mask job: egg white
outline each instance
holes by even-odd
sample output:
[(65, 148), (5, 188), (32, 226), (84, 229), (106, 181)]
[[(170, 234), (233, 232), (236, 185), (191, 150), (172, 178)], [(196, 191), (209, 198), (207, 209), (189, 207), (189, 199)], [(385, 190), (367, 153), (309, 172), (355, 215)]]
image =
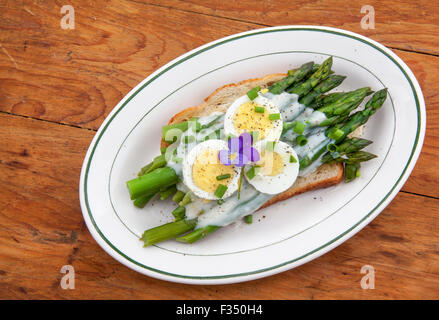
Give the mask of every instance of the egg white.
[[(218, 151), (228, 149), (228, 145), (226, 141), (215, 139), (211, 139), (213, 140), (208, 140), (201, 143), (192, 148), (185, 158), (184, 156), (182, 165), (183, 179), (183, 183), (197, 196), (204, 199), (215, 200), (220, 199), (214, 195), (214, 192), (208, 192), (200, 188), (194, 183), (192, 175), (192, 171), (193, 165), (198, 155), (203, 152), (207, 150), (216, 150)], [(222, 200), (232, 195), (238, 188), (238, 184), (241, 168), (234, 166), (234, 175), (231, 181), (227, 186), (228, 187), (225, 193), (222, 198)]]
[[(277, 153), (282, 157), (284, 166), (282, 170), (279, 174), (272, 176), (264, 175), (259, 171), (251, 180), (247, 176), (247, 171), (255, 164), (253, 163), (247, 164), (244, 168), (244, 174), (247, 180), (254, 188), (263, 193), (270, 194), (277, 194), (283, 192), (293, 185), (297, 178), (299, 171), (299, 160), (297, 155), (293, 148), (284, 142), (278, 141), (275, 144), (273, 151)], [(257, 149), (260, 154), (266, 149), (267, 140), (262, 140), (255, 143), (253, 147)], [(291, 154), (296, 160), (296, 162), (290, 162), (290, 158)]]
[[(251, 101), (246, 94), (244, 95), (234, 101), (227, 110), (225, 115), (224, 124), (224, 131), (226, 136), (231, 135), (235, 136), (239, 136), (239, 132), (237, 130), (234, 125), (234, 118), (237, 111), (240, 106), (245, 103)], [(282, 133), (283, 125), (282, 119), (272, 121), (272, 128), (266, 133), (265, 138), (266, 140), (275, 141), (279, 140)], [(277, 106), (271, 102), (271, 100), (261, 95), (257, 95), (259, 96), (252, 101), (266, 108), (270, 114), (280, 113), (280, 112)]]

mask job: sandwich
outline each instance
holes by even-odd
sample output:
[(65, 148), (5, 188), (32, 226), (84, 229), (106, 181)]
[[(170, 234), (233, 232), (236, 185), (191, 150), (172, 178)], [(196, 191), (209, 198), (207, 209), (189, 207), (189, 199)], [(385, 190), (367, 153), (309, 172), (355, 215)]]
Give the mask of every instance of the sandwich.
[(333, 73), (331, 56), (320, 64), (309, 62), (284, 74), (271, 74), (260, 78), (244, 80), (238, 83), (225, 85), (217, 89), (198, 106), (188, 108), (173, 116), (163, 128), (161, 140), (161, 154), (139, 171), (138, 177), (127, 182), (129, 192), (135, 206), (142, 208), (155, 196), (163, 200), (170, 198), (177, 204), (172, 213), (174, 221), (146, 230), (141, 238), (146, 246), (174, 238), (180, 242), (193, 243), (221, 228), (242, 219), (248, 223), (252, 223), (252, 214), (258, 210), (308, 191), (332, 186), (343, 181), (350, 182), (359, 176), (361, 163), (377, 157), (363, 149), (373, 141), (360, 138), (363, 126), (368, 120), (383, 104), (387, 96), (387, 88), (374, 92), (368, 87), (346, 92), (331, 92), (347, 78)]

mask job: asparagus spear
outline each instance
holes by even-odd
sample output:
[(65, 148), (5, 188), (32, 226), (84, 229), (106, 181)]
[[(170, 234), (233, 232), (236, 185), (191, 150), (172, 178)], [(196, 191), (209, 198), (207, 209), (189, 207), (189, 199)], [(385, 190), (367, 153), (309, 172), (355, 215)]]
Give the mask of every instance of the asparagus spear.
[(320, 66), (316, 72), (315, 72), (305, 81), (292, 86), (291, 88), (287, 88), (287, 92), (296, 94), (300, 97), (304, 96), (314, 88), (318, 84), (329, 76), (333, 60), (332, 61), (332, 57), (327, 58)]
[(160, 192), (160, 199), (163, 200), (167, 199), (168, 198), (177, 191), (176, 186), (174, 185), (171, 186), (161, 191)]
[(153, 194), (147, 194), (139, 197), (134, 200), (133, 203), (136, 207), (141, 208), (142, 208), (154, 197), (155, 193), (151, 193)]
[(162, 153), (161, 155), (154, 158), (152, 162), (145, 166), (141, 168), (141, 169), (138, 174), (138, 176), (141, 176), (146, 174), (158, 168), (163, 167), (167, 164), (164, 153), (163, 155)]
[[(333, 145), (337, 145), (344, 141), (347, 135), (363, 124), (367, 122), (370, 117), (382, 106), (387, 96), (387, 89), (382, 89), (374, 94), (371, 99), (367, 102), (364, 110), (357, 112), (350, 116), (346, 123), (333, 126), (328, 129), (325, 133), (326, 137), (331, 138), (336, 141), (334, 141)], [(300, 169), (302, 170), (318, 159), (327, 149), (329, 144), (331, 143), (331, 139), (325, 139), (322, 143), (317, 146), (318, 150), (311, 150), (308, 155), (305, 156), (300, 159)]]
[(217, 226), (214, 226), (210, 225), (203, 228), (200, 228), (193, 231), (185, 235), (184, 235), (177, 238), (175, 239), (180, 242), (192, 243), (199, 240), (203, 238), (209, 234), (219, 229), (221, 227)]
[(178, 203), (182, 200), (185, 195), (186, 194), (182, 191), (178, 190), (177, 191), (174, 195), (172, 199), (174, 202)]
[(174, 221), (178, 221), (182, 220), (185, 216), (185, 214), (186, 210), (184, 206), (179, 205), (177, 208), (172, 211), (172, 215), (173, 215), (175, 219)]
[(345, 182), (350, 182), (356, 178), (360, 176), (360, 174), (359, 170), (361, 166), (361, 164), (359, 163), (356, 163), (352, 164), (346, 164), (345, 167)]
[(350, 138), (352, 139), (347, 139), (339, 145), (331, 145), (332, 147), (333, 149), (328, 151), (322, 158), (322, 163), (327, 163), (351, 153), (358, 151), (371, 144), (373, 142), (367, 139), (357, 138)]
[(306, 106), (310, 105), (313, 101), (319, 97), (324, 93), (329, 91), (336, 87), (342, 83), (346, 77), (347, 76), (334, 75), (330, 75), (330, 76), (313, 88), (313, 90), (299, 100), (300, 103), (306, 105)]
[(269, 87), (269, 91), (274, 94), (279, 94), (283, 92), (286, 88), (300, 81), (312, 72), (313, 68), (314, 62), (309, 62), (304, 64), (300, 67), (300, 68), (290, 73), (285, 77), (279, 81), (275, 83)]
[(132, 200), (144, 195), (158, 192), (162, 189), (173, 185), (178, 182), (178, 176), (172, 168), (168, 167), (164, 167), (162, 168), (158, 168), (149, 173), (131, 180), (127, 182), (127, 186), (129, 190), (130, 196)]
[(343, 95), (337, 100), (329, 104), (327, 104), (316, 110), (324, 113), (328, 119), (320, 124), (323, 126), (331, 125), (335, 119), (332, 117), (337, 117), (348, 114), (356, 108), (363, 100), (366, 96), (372, 93), (371, 89), (369, 87), (365, 87), (353, 91)]
[(336, 101), (342, 97), (347, 92), (335, 92), (326, 95), (322, 95), (319, 97), (315, 99), (315, 101), (308, 106), (314, 109), (317, 109), (327, 104), (332, 103)]
[[(310, 129), (317, 126), (324, 127), (333, 126), (339, 123), (346, 121), (351, 111), (358, 107), (358, 106), (371, 91), (369, 87), (365, 87), (357, 90), (345, 93), (343, 95), (339, 95), (339, 98), (329, 104), (326, 105), (313, 112), (305, 119), (301, 119), (301, 123), (306, 123), (306, 128), (300, 133), (294, 130), (295, 126), (300, 120), (296, 120), (291, 122), (287, 122), (283, 124), (283, 138), (290, 141), (295, 141), (298, 135), (302, 134), (306, 135), (310, 133)], [(322, 111), (325, 115), (326, 119), (322, 120), (321, 119), (320, 115)], [(294, 132), (290, 131), (293, 128)], [(335, 114), (336, 110), (338, 114)]]
[(140, 240), (144, 241), (144, 247), (149, 246), (159, 242), (164, 241), (170, 239), (187, 232), (195, 228), (196, 224), (196, 218), (191, 220), (180, 220), (175, 222), (171, 222), (157, 227), (146, 230), (143, 234)]

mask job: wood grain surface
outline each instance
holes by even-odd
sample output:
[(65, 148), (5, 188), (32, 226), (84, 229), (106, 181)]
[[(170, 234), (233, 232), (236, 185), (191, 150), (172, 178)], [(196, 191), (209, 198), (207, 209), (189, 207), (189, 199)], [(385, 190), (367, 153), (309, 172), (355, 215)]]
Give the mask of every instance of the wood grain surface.
[[(439, 154), (439, 40), (439, 4), (433, 1), (368, 1), (375, 9), (376, 22), (374, 30), (364, 30), (360, 27), (362, 2), (333, 0), (311, 1), (178, 1), (174, 0), (128, 1), (26, 1), (0, 0), (0, 298), (29, 299), (131, 299), (366, 299), (439, 298), (439, 163), (436, 158)], [(331, 252), (301, 267), (270, 277), (245, 283), (220, 286), (193, 286), (170, 283), (143, 276), (123, 266), (104, 252), (90, 235), (83, 221), (78, 198), (79, 173), (86, 150), (98, 127), (112, 109), (134, 86), (159, 67), (189, 50), (221, 37), (266, 26), (284, 24), (312, 24), (339, 27), (366, 35), (389, 47), (408, 64), (420, 82), (427, 105), (427, 131), (423, 150), (414, 171), (396, 198), (373, 222), (355, 236)], [(60, 267), (67, 264), (75, 266), (76, 290), (63, 290), (60, 286)], [(361, 268), (365, 264), (374, 265), (376, 272), (375, 290), (364, 290), (360, 288)], [(63, 30), (60, 26), (61, 8), (65, 3), (75, 7), (75, 30)]]

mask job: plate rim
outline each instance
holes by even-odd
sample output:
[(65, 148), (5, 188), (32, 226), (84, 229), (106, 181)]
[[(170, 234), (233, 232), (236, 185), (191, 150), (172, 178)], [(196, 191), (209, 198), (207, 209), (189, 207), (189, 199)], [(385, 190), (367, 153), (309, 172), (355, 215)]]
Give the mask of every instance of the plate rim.
[[(257, 29), (239, 33), (216, 40), (194, 49), (174, 59), (154, 72), (142, 81), (119, 102), (105, 119), (96, 133), (89, 147), (83, 162), (81, 173), (79, 189), (80, 201), (83, 217), (90, 232), (97, 243), (111, 256), (126, 266), (140, 273), (156, 278), (169, 281), (194, 284), (221, 284), (247, 281), (272, 275), (293, 268), (310, 261), (330, 251), (354, 235), (373, 220), (387, 205), (394, 198), (408, 178), (415, 165), (421, 151), (425, 134), (426, 115), (424, 98), (418, 82), (408, 66), (394, 53), (389, 49), (375, 41), (359, 34), (337, 28), (317, 26), (290, 25)], [(410, 156), (400, 176), (393, 186), (375, 207), (359, 221), (329, 241), (303, 255), (276, 265), (252, 271), (234, 274), (210, 276), (192, 276), (175, 274), (153, 268), (136, 261), (119, 250), (104, 236), (94, 220), (88, 203), (87, 184), (88, 172), (94, 152), (99, 143), (100, 139), (113, 119), (124, 107), (133, 98), (150, 83), (164, 73), (183, 62), (205, 51), (209, 50), (227, 42), (254, 35), (281, 31), (314, 31), (339, 35), (360, 41), (381, 52), (399, 68), (409, 83), (414, 97), (417, 110), (417, 132)]]

